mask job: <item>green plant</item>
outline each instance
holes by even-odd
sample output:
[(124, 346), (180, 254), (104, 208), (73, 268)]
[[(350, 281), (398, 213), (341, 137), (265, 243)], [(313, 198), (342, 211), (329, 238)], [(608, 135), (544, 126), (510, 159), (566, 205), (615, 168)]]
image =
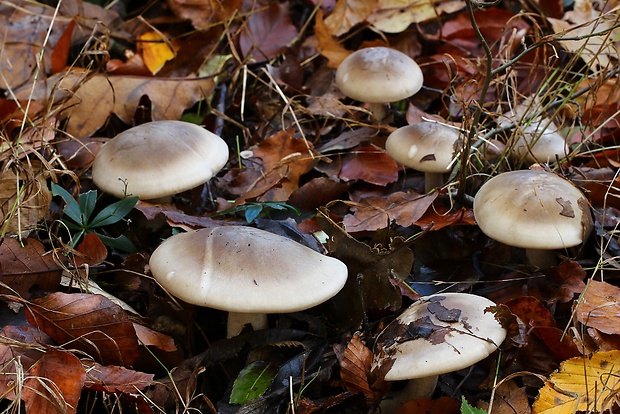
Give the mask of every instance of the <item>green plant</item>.
[(275, 202), (269, 201), (267, 202), (248, 202), (244, 204), (226, 209), (213, 215), (214, 217), (218, 216), (235, 214), (239, 212), (244, 212), (245, 219), (249, 224), (257, 218), (269, 217), (272, 210), (285, 211), (292, 211), (298, 216), (302, 213), (296, 208), (283, 202)]
[(77, 201), (67, 190), (52, 182), (51, 187), (52, 195), (59, 196), (64, 200), (65, 206), (63, 211), (66, 217), (61, 220), (69, 230), (74, 231), (72, 243), (72, 247), (76, 246), (85, 234), (91, 232), (96, 234), (106, 246), (124, 251), (135, 251), (135, 248), (129, 239), (124, 235), (114, 238), (101, 233), (98, 229), (118, 222), (124, 219), (127, 214), (131, 211), (138, 201), (138, 197), (134, 196), (130, 197), (126, 197), (107, 206), (92, 217), (97, 203), (97, 191), (93, 190), (80, 194)]

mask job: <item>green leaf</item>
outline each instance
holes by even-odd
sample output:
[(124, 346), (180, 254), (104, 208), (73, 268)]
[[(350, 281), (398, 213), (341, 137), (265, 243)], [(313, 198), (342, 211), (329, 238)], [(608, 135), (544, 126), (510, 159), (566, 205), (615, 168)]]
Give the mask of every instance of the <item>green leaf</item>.
[(51, 184), (52, 194), (54, 196), (59, 196), (65, 201), (65, 205), (64, 212), (69, 218), (79, 225), (83, 225), (82, 220), (82, 216), (79, 205), (75, 199), (71, 195), (71, 194), (61, 187), (52, 182)]
[(80, 223), (88, 224), (90, 217), (94, 211), (97, 200), (97, 190), (91, 190), (87, 192), (80, 194), (78, 198), (79, 206), (82, 218)]
[(108, 236), (95, 232), (99, 237), (104, 244), (109, 247), (123, 252), (130, 253), (134, 253), (138, 250), (133, 243), (125, 236), (121, 235), (115, 238)]
[(266, 361), (255, 361), (242, 369), (238, 376), (234, 381), (229, 401), (232, 404), (243, 405), (261, 396), (266, 392), (275, 376), (276, 372)]
[(131, 211), (138, 201), (138, 197), (134, 196), (132, 197), (126, 197), (108, 206), (98, 213), (96, 217), (89, 224), (89, 228), (100, 227), (116, 223), (121, 220)]
[(259, 204), (249, 204), (245, 211), (245, 218), (248, 223), (250, 223), (260, 215), (263, 209), (263, 205)]
[(479, 409), (470, 405), (467, 401), (464, 396), (462, 397), (461, 412), (463, 414), (487, 414), (485, 410), (481, 409)]

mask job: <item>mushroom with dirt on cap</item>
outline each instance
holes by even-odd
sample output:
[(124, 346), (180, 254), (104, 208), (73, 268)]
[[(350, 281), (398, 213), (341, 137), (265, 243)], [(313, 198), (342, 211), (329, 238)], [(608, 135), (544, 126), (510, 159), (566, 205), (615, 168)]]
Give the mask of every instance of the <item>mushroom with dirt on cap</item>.
[(593, 223), (589, 205), (584, 195), (570, 182), (550, 172), (533, 170), (520, 170), (500, 174), (486, 182), (475, 195), (473, 208), (475, 218), (480, 229), (489, 237), (507, 245), (526, 249), (526, 257), (529, 263), (540, 268), (548, 268), (556, 263), (554, 250), (567, 248), (579, 245), (587, 239), (593, 228)]
[(496, 305), (485, 297), (464, 293), (441, 293), (419, 298), (379, 334), (375, 345), (373, 369), (387, 369), (384, 380), (391, 381), (408, 380), (406, 387), (390, 400), (384, 400), (381, 404), (382, 412), (395, 412), (402, 403), (412, 399), (429, 397), (436, 386), (438, 375), (449, 373), (468, 367), (482, 360), (497, 350), (506, 337), (506, 331), (487, 309)]
[(145, 123), (122, 132), (102, 146), (95, 158), (92, 169), (93, 181), (98, 188), (105, 192), (121, 198), (130, 194), (145, 200), (151, 200), (163, 198), (191, 189), (205, 183), (222, 169), (228, 160), (229, 153), (227, 144), (218, 136), (194, 124), (181, 121), (166, 120)]
[(425, 191), (428, 192), (444, 184), (444, 175), (448, 172), (454, 160), (458, 145), (460, 133), (458, 129), (437, 122), (425, 121), (419, 123), (398, 128), (388, 136), (385, 144), (387, 153), (397, 162), (407, 167), (423, 172), (425, 176)]
[(228, 311), (228, 337), (236, 336), (246, 324), (251, 323), (255, 330), (267, 328), (267, 313), (284, 313), (300, 311), (321, 304), (338, 293), (346, 282), (348, 271), (346, 265), (337, 259), (319, 253), (290, 239), (262, 230), (245, 226), (221, 226), (177, 234), (164, 241), (153, 253), (149, 262), (152, 274), (160, 285), (172, 295), (190, 304)]
[(370, 104), (372, 113), (379, 122), (386, 116), (385, 104), (405, 99), (415, 94), (421, 89), (423, 82), (423, 74), (416, 62), (404, 53), (388, 47), (369, 47), (354, 52), (345, 58), (338, 67), (336, 73), (336, 83), (340, 90), (347, 96), (353, 99)]

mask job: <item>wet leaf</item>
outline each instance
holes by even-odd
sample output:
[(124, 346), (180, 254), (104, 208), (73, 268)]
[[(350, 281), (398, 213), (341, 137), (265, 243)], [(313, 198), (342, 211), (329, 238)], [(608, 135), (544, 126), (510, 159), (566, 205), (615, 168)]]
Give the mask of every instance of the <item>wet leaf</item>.
[(42, 298), (33, 300), (27, 307), (27, 313), (28, 322), (33, 326), (37, 327), (61, 344), (69, 342), (105, 365), (132, 365), (138, 356), (138, 344), (135, 331), (126, 313), (122, 308), (103, 296), (82, 293), (68, 294), (57, 292)]
[(606, 352), (599, 352), (587, 357), (577, 357), (562, 362), (559, 371), (551, 374), (539, 394), (533, 406), (533, 414), (571, 414), (577, 411), (584, 412), (602, 412), (610, 409), (616, 405), (615, 396), (620, 389), (620, 365), (618, 361), (620, 357), (620, 350)]
[(70, 414), (76, 412), (79, 400), (86, 376), (86, 372), (79, 359), (70, 352), (52, 349), (47, 351), (30, 369), (24, 383), (24, 387), (22, 391), (22, 399), (24, 400), (27, 412), (32, 413), (53, 413), (60, 412)]

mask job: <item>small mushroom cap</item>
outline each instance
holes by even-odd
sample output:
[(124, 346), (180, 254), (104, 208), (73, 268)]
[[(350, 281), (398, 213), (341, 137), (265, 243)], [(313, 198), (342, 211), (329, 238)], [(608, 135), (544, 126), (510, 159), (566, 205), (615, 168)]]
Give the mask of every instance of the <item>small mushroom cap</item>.
[(556, 159), (562, 159), (566, 158), (570, 150), (564, 137), (558, 132), (558, 128), (551, 120), (540, 119), (529, 124), (522, 130), (515, 133), (512, 150), (513, 155), (518, 159), (522, 159), (529, 163), (544, 163), (556, 161)]
[(430, 377), (466, 368), (485, 358), (496, 350), (506, 337), (506, 332), (496, 320), (493, 313), (484, 310), (495, 305), (492, 301), (476, 295), (461, 293), (443, 293), (420, 298), (408, 308), (379, 335), (373, 363), (374, 369), (379, 368), (384, 364), (392, 364), (385, 376), (385, 380), (392, 381)]
[(446, 173), (453, 160), (460, 133), (455, 129), (439, 123), (427, 121), (399, 128), (390, 134), (386, 142), (386, 151), (394, 160), (403, 165), (422, 172), (439, 173)]
[(343, 60), (336, 71), (336, 82), (340, 90), (347, 96), (358, 101), (372, 103), (386, 103), (393, 102), (408, 98), (416, 93), (421, 89), (423, 82), (423, 73), (415, 61), (405, 54), (394, 49), (383, 47), (371, 47), (356, 51)]
[(121, 198), (125, 195), (125, 183), (127, 184), (126, 193), (138, 196), (142, 199), (151, 199), (168, 196), (193, 188), (204, 183), (221, 170), (228, 160), (228, 146), (220, 137), (192, 123), (167, 120), (147, 123), (131, 128), (121, 133), (104, 145), (97, 154), (92, 169), (92, 174), (95, 185), (103, 191)]
[(222, 226), (177, 234), (164, 241), (153, 253), (150, 260), (151, 271), (157, 281), (170, 293), (188, 303), (237, 313), (283, 313), (304, 310), (322, 303), (340, 291), (346, 282), (348, 272), (345, 264), (334, 258), (323, 255), (290, 239), (259, 229), (242, 226)]
[(474, 198), (474, 214), (479, 227), (489, 237), (507, 245), (524, 248), (547, 250), (566, 248), (581, 244), (589, 235), (593, 227), (589, 204), (581, 192), (570, 182), (552, 173), (532, 170), (523, 170), (503, 173), (491, 179), (482, 186)]

